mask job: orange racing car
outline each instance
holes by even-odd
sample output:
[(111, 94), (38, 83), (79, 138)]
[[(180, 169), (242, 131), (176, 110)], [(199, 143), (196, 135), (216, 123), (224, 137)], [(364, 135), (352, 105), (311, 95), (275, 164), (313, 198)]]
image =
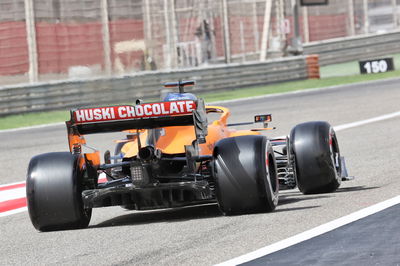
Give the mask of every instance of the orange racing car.
[[(184, 91), (185, 86), (195, 85), (193, 80), (165, 83), (166, 87), (177, 87), (180, 92), (169, 92), (161, 102), (145, 103), (138, 100), (135, 105), (125, 105), (75, 109), (71, 111), (71, 119), (66, 122), (70, 152), (56, 152), (37, 155), (30, 160), (27, 177), (27, 198), (29, 214), (34, 227), (41, 231), (81, 228), (88, 226), (93, 208), (119, 205), (129, 209), (138, 210), (168, 208), (216, 202), (224, 215), (274, 211), (278, 203), (278, 190), (298, 187), (304, 194), (332, 192), (338, 188), (342, 180), (348, 180), (344, 159), (340, 155), (338, 142), (333, 128), (326, 122), (319, 121), (303, 123), (294, 127), (287, 138), (268, 138), (261, 134), (269, 129), (268, 124), (272, 120), (270, 114), (256, 115), (253, 122), (228, 124), (229, 109), (217, 106), (205, 106), (203, 100), (190, 93)], [(114, 155), (106, 150), (102, 164), (99, 151), (83, 152), (83, 148), (87, 147), (84, 135), (111, 132), (126, 131), (127, 139), (119, 140)], [(249, 125), (260, 123), (262, 127), (236, 131), (232, 126)], [(107, 182), (98, 183), (100, 173), (106, 174)], [(208, 124), (207, 119), (212, 114), (219, 116)]]

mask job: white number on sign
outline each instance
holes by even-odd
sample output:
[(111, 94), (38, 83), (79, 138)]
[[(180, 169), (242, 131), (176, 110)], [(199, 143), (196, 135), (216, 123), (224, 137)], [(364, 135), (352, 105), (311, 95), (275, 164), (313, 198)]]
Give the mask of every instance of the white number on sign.
[(367, 72), (368, 73), (373, 73), (386, 72), (388, 68), (387, 62), (384, 60), (380, 60), (378, 61), (366, 62), (363, 67)]

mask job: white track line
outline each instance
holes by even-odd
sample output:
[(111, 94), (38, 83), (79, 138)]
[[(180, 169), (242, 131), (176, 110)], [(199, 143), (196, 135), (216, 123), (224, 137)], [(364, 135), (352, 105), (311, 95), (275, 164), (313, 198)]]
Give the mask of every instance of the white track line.
[(309, 230), (294, 236), (262, 248), (252, 252), (216, 265), (218, 266), (225, 266), (236, 265), (251, 261), (294, 245), (312, 238), (323, 234), (345, 225), (361, 219), (376, 213), (400, 203), (400, 195), (390, 199), (371, 206), (358, 211), (351, 214), (332, 221)]
[(343, 130), (360, 126), (365, 125), (370, 123), (379, 122), (385, 120), (386, 120), (400, 116), (400, 111), (396, 112), (395, 112), (387, 114), (372, 118), (355, 122), (341, 125), (337, 126), (334, 127), (335, 131), (339, 131)]
[(22, 182), (17, 182), (13, 183), (5, 184), (0, 185), (0, 188), (8, 186), (18, 185), (23, 184), (25, 184), (25, 181), (20, 181)]
[(0, 191), (0, 202), (12, 200), (26, 197), (26, 188), (24, 187), (20, 188), (17, 188), (8, 190)]
[(12, 129), (6, 129), (0, 130), (0, 133), (10, 133), (20, 131), (26, 130), (30, 130), (35, 129), (48, 127), (55, 126), (65, 125), (65, 122), (56, 122), (58, 123), (45, 124), (32, 126), (16, 128)]
[(0, 217), (3, 217), (19, 213), (27, 211), (27, 207), (24, 207), (20, 208), (12, 210), (6, 212), (0, 213)]
[[(336, 126), (334, 126), (334, 130), (338, 132), (344, 130), (365, 125), (368, 124), (382, 121), (394, 118), (400, 116), (400, 111), (399, 111), (391, 113), (387, 114), (386, 114), (376, 117), (368, 119), (358, 121), (344, 124)], [(283, 139), (287, 137), (286, 136), (280, 136), (276, 137), (273, 138)]]

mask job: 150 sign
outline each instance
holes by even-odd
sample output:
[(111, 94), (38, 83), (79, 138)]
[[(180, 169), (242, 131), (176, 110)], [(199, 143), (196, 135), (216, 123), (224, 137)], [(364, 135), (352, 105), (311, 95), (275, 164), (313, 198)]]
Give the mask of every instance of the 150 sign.
[(380, 59), (375, 59), (371, 60), (359, 61), (359, 65), (361, 74), (380, 73), (381, 73), (394, 70), (393, 58), (384, 58)]

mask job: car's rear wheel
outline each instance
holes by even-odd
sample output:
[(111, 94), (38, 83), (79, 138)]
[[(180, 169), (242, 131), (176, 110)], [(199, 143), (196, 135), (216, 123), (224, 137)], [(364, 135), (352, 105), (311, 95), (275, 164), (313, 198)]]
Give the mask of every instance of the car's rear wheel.
[(56, 152), (43, 154), (33, 157), (30, 162), (27, 175), (27, 200), (29, 213), (32, 223), (37, 230), (46, 231), (84, 228), (88, 226), (91, 217), (92, 209), (84, 209), (81, 195), (83, 188), (83, 170), (80, 168), (78, 160), (79, 157), (68, 152)]
[(220, 210), (227, 215), (260, 212), (267, 212), (272, 211), (276, 208), (278, 201), (278, 183), (274, 153), (270, 143), (264, 136), (256, 135), (249, 135), (223, 139), (218, 142), (214, 149), (214, 174), (216, 185), (216, 194)]
[(293, 128), (290, 135), (290, 142), (291, 154), (294, 158), (295, 170), (297, 179), (297, 183), (300, 191), (305, 194), (326, 193), (335, 191), (341, 185), (341, 164), (339, 147), (335, 132), (329, 123), (321, 121), (315, 121), (300, 124)]

